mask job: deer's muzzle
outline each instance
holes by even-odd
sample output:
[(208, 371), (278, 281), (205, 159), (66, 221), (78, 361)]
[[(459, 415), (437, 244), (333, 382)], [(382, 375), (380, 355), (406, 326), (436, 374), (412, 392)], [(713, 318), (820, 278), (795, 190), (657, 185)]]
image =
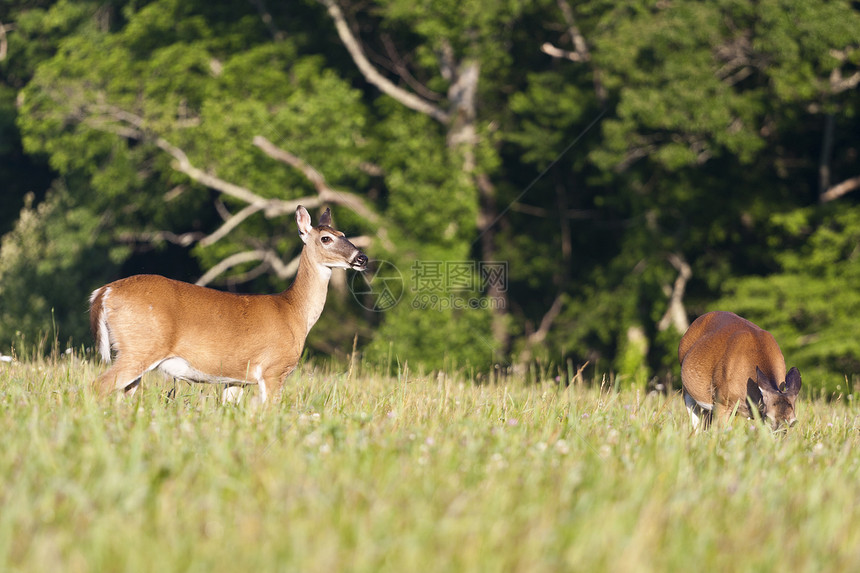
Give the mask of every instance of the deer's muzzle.
[(355, 270), (362, 271), (366, 270), (368, 261), (368, 257), (363, 253), (359, 251), (353, 259), (350, 264), (351, 268)]

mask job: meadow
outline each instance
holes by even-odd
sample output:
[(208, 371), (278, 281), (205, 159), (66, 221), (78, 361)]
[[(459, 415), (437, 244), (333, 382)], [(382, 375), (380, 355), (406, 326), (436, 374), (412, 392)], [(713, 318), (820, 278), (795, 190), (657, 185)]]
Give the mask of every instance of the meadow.
[(595, 383), (528, 383), (515, 379), (479, 386), (460, 373), (419, 375), (403, 367), (386, 376), (361, 363), (353, 369), (307, 364), (289, 378), (281, 402), (262, 408), (218, 404), (216, 388), (147, 378), (135, 398), (121, 403), (95, 401), (88, 386), (102, 366), (75, 354), (0, 365), (0, 568), (4, 571), (529, 571), (665, 571), (860, 570), (860, 492), (858, 444), (860, 409), (847, 395), (830, 400), (800, 396), (797, 426), (777, 435), (755, 422), (736, 420), (733, 427), (692, 434), (682, 399), (677, 395), (612, 390)]

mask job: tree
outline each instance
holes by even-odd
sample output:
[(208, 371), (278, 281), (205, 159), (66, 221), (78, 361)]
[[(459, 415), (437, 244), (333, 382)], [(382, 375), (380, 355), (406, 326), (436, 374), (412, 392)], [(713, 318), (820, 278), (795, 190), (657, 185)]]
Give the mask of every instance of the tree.
[[(380, 32), (376, 40), (386, 48), (389, 69), (406, 87), (397, 85), (370, 62), (360, 41), (348, 22), (337, 0), (324, 0), (344, 46), (367, 82), (406, 108), (438, 122), (444, 137), (454, 177), (460, 180), (451, 182), (477, 199), (477, 240), (482, 261), (492, 261), (496, 259), (495, 225), (497, 217), (496, 191), (492, 182), (493, 170), (498, 161), (491, 134), (480, 130), (479, 106), (491, 98), (484, 95), (494, 89), (480, 84), (486, 71), (503, 69), (499, 60), (500, 49), (508, 39), (503, 31), (520, 16), (521, 6), (500, 6), (492, 2), (466, 4), (430, 2), (415, 3), (392, 0), (377, 3), (382, 19), (373, 23)], [(508, 344), (507, 307), (506, 292), (492, 281), (488, 286), (487, 297), (498, 302), (493, 311), (493, 349), (505, 350)], [(412, 46), (406, 51), (397, 48), (396, 35), (411, 36)], [(433, 210), (445, 207), (437, 202)], [(469, 254), (465, 253), (459, 257), (465, 260)], [(444, 95), (436, 91), (444, 87)]]
[[(773, 212), (788, 212), (817, 200), (809, 185), (818, 167), (809, 157), (818, 157), (822, 123), (815, 123), (826, 104), (845, 111), (836, 119), (837, 155), (825, 162), (843, 172), (856, 145), (851, 128), (855, 100), (842, 89), (855, 84), (858, 11), (848, 2), (831, 3), (823, 10), (798, 2), (726, 2), (707, 4), (688, 2), (663, 4), (587, 2), (571, 7), (559, 2), (561, 39), (544, 42), (543, 51), (563, 62), (573, 80), (560, 83), (557, 73), (532, 74), (530, 87), (517, 103), (523, 122), (515, 140), (525, 161), (546, 166), (553, 156), (553, 139), (542, 137), (552, 125), (571, 125), (582, 113), (585, 89), (591, 81), (596, 98), (609, 106), (599, 139), (584, 158), (572, 156), (562, 184), (579, 232), (572, 243), (576, 269), (569, 279), (566, 301), (545, 344), (545, 357), (569, 352), (576, 361), (607, 359), (623, 372), (622, 361), (637, 367), (626, 348), (645, 333), (646, 364), (665, 377), (676, 365), (675, 351), (687, 314), (701, 313), (730, 277), (779, 269), (773, 247), (768, 241)], [(533, 257), (529, 275), (534, 285), (547, 284), (555, 275), (550, 254)], [(531, 193), (528, 213), (565, 213), (549, 188), (543, 194)], [(543, 241), (513, 236), (514, 250), (540, 252)], [(545, 117), (534, 114), (546, 107)]]
[[(338, 226), (356, 232), (387, 275), (375, 275), (386, 287), (397, 272), (402, 287), (357, 295), (355, 304), (342, 277), (309, 347), (329, 354), (349, 351), (355, 334), (371, 363), (486, 368), (491, 363), (591, 364), (599, 374), (610, 370), (618, 383), (674, 382), (677, 342), (690, 319), (722, 300), (779, 326), (778, 311), (764, 312), (757, 288), (789, 277), (812, 284), (815, 272), (787, 262), (818, 236), (836, 236), (850, 246), (856, 206), (860, 11), (847, 0), (812, 6), (798, 0), (626, 2), (548, 0), (509, 4), (382, 0), (358, 5), (332, 0), (285, 3), (157, 0), (146, 2), (16, 4), (9, 28), (0, 127), (14, 115), (23, 141), (10, 147), (51, 166), (46, 179), (58, 179), (45, 204), (86, 213), (97, 235), (73, 256), (91, 270), (76, 285), (79, 301), (102, 280), (99, 269), (126, 275), (173, 261), (172, 276), (254, 291), (279, 289), (288, 280), (298, 244), (283, 214), (298, 203), (333, 203)], [(45, 236), (80, 238), (80, 231), (38, 206), (43, 196), (37, 192), (27, 220)], [(839, 323), (816, 309), (817, 322), (795, 321), (787, 336), (838, 334)], [(854, 372), (853, 349), (846, 346), (825, 362), (829, 379)], [(833, 288), (825, 292), (835, 308), (854, 308), (850, 294)], [(8, 246), (0, 255), (0, 269), (27, 263)], [(17, 214), (24, 200), (21, 186), (7, 193)], [(850, 280), (847, 255), (833, 263)], [(831, 252), (823, 242), (808, 257)]]
[[(44, 154), (67, 184), (69, 208), (88, 210), (105, 222), (101, 228), (105, 241), (136, 247), (174, 242), (194, 249), (205, 267), (245, 253), (258, 254), (233, 269), (237, 278), (249, 280), (275, 268), (274, 284), (289, 276), (289, 265), (279, 259), (295, 230), (268, 221), (294, 209), (300, 197), (311, 207), (322, 203), (345, 204), (355, 213), (372, 214), (351, 196), (307, 179), (311, 169), (288, 168), (271, 157), (298, 157), (276, 147), (275, 142), (290, 141), (336, 182), (346, 177), (367, 177), (356, 168), (361, 162), (359, 130), (364, 112), (355, 92), (333, 74), (322, 70), (319, 57), (297, 58), (296, 48), (286, 42), (258, 41), (235, 53), (230, 49), (264, 27), (260, 18), (244, 3), (214, 7), (167, 1), (121, 10), (123, 16), (91, 10), (90, 17), (58, 43), (57, 54), (42, 63), (19, 96), (24, 144), (31, 154)], [(103, 277), (96, 275), (84, 280), (79, 292), (94, 288)], [(70, 333), (83, 340), (82, 329), (70, 325)], [(219, 173), (254, 186), (231, 183)], [(83, 251), (81, 257), (104, 258)], [(211, 197), (205, 188), (221, 193)]]
[(84, 3), (63, 6), (56, 19), (46, 19), (44, 7), (52, 2), (20, 2), (8, 0), (0, 10), (0, 179), (4, 183), (0, 189), (0, 235), (11, 230), (28, 194), (33, 193), (36, 200), (42, 200), (54, 177), (42, 159), (26, 153), (22, 147), (16, 123), (17, 118), (16, 99), (18, 91), (31, 79), (35, 67), (41, 62), (49, 58), (56, 47), (56, 39), (76, 27), (87, 10)]
[[(329, 68), (321, 57), (306, 52), (309, 43), (300, 36), (287, 38), (276, 29), (280, 18), (261, 18), (240, 2), (218, 6), (164, 0), (123, 8), (120, 20), (86, 24), (86, 34), (73, 33), (60, 42), (57, 54), (41, 66), (21, 94), (23, 140), (30, 153), (44, 153), (63, 178), (86, 183), (68, 187), (77, 205), (110, 217), (110, 240), (133, 245), (172, 242), (191, 248), (202, 266), (212, 271), (200, 278), (205, 282), (224, 271), (233, 283), (255, 279), (266, 288), (268, 272), (281, 281), (290, 275), (292, 265), (281, 255), (295, 244), (275, 220), (301, 201), (311, 206), (327, 202), (347, 208), (335, 214), (343, 228), (373, 229), (381, 249), (395, 251), (374, 205), (344, 188), (368, 188), (383, 173), (389, 220), (399, 227), (391, 235), (406, 252), (423, 243), (405, 239), (417, 230), (423, 237), (447, 227), (455, 231), (424, 253), (438, 260), (468, 259), (467, 240), (474, 225), (474, 200), (460, 193), (462, 177), (425, 162), (428, 155), (438, 155), (446, 165), (453, 159), (443, 142), (399, 130), (399, 110), (383, 110), (375, 132), (365, 129), (370, 113), (355, 90)], [(383, 170), (376, 165), (374, 154), (383, 153), (377, 134), (402, 142), (404, 152), (417, 145), (428, 148), (420, 157), (384, 152)], [(257, 33), (267, 21), (273, 38)], [(273, 158), (291, 165), (289, 170)], [(409, 186), (409, 197), (400, 195)]]
[(855, 319), (860, 311), (860, 294), (855, 287), (860, 279), (860, 212), (856, 207), (847, 209), (841, 207), (825, 208), (808, 207), (774, 217), (771, 243), (780, 249), (777, 255), (780, 268), (778, 272), (765, 276), (738, 277), (728, 282), (724, 296), (714, 303), (714, 308), (731, 308), (771, 331), (779, 343), (787, 362), (796, 365), (814, 390), (828, 396), (832, 393), (851, 393), (860, 369), (860, 327)]
[[(90, 211), (75, 204), (64, 187), (53, 188), (48, 198), (37, 206), (33, 206), (33, 195), (29, 196), (12, 232), (5, 235), (0, 246), (0, 301), (0, 328), (6, 343), (15, 343), (22, 352), (41, 345), (46, 349), (52, 348), (54, 341), (64, 345), (72, 338), (79, 344), (83, 338), (74, 336), (87, 330), (89, 324), (86, 309), (86, 299), (75, 285), (86, 284), (94, 280), (107, 280), (116, 269), (120, 261), (128, 255), (127, 248), (109, 244), (100, 229), (104, 221)], [(94, 252), (103, 252), (103, 256), (93, 257)]]

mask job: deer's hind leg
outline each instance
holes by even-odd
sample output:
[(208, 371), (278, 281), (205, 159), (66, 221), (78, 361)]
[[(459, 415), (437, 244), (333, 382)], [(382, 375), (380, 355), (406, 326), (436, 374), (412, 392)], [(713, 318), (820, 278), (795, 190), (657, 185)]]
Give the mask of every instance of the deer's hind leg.
[(143, 374), (155, 367), (157, 362), (145, 362), (129, 359), (119, 355), (116, 361), (102, 374), (98, 378), (94, 384), (94, 389), (99, 398), (104, 398), (109, 394), (118, 390), (123, 390), (126, 397), (133, 396), (140, 384)]
[(684, 390), (683, 394), (686, 407), (691, 418), (691, 421), (694, 431), (707, 429), (711, 425), (713, 414), (712, 410), (705, 409), (688, 393)]
[(294, 365), (285, 369), (278, 367), (269, 368), (265, 372), (261, 371), (258, 379), (259, 389), (259, 399), (263, 403), (275, 401), (276, 402), (280, 400), (286, 378), (292, 373), (296, 366)]

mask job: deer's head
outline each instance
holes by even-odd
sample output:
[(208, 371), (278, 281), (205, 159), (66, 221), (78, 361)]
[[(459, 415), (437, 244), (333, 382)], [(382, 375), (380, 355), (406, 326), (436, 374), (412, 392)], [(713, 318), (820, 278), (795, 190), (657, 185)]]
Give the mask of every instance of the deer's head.
[(333, 228), (330, 208), (321, 215), (317, 227), (313, 226), (308, 212), (303, 206), (299, 206), (296, 211), (296, 219), (300, 238), (306, 246), (305, 251), (313, 263), (330, 268), (349, 268), (360, 271), (367, 270), (368, 257), (345, 237), (344, 233)]
[(790, 427), (796, 422), (795, 409), (795, 404), (801, 385), (801, 377), (797, 368), (793, 367), (787, 372), (785, 382), (778, 382), (765, 375), (757, 366), (756, 371), (757, 380), (755, 384), (761, 392), (763, 408), (762, 414), (766, 417), (774, 429), (784, 425)]

